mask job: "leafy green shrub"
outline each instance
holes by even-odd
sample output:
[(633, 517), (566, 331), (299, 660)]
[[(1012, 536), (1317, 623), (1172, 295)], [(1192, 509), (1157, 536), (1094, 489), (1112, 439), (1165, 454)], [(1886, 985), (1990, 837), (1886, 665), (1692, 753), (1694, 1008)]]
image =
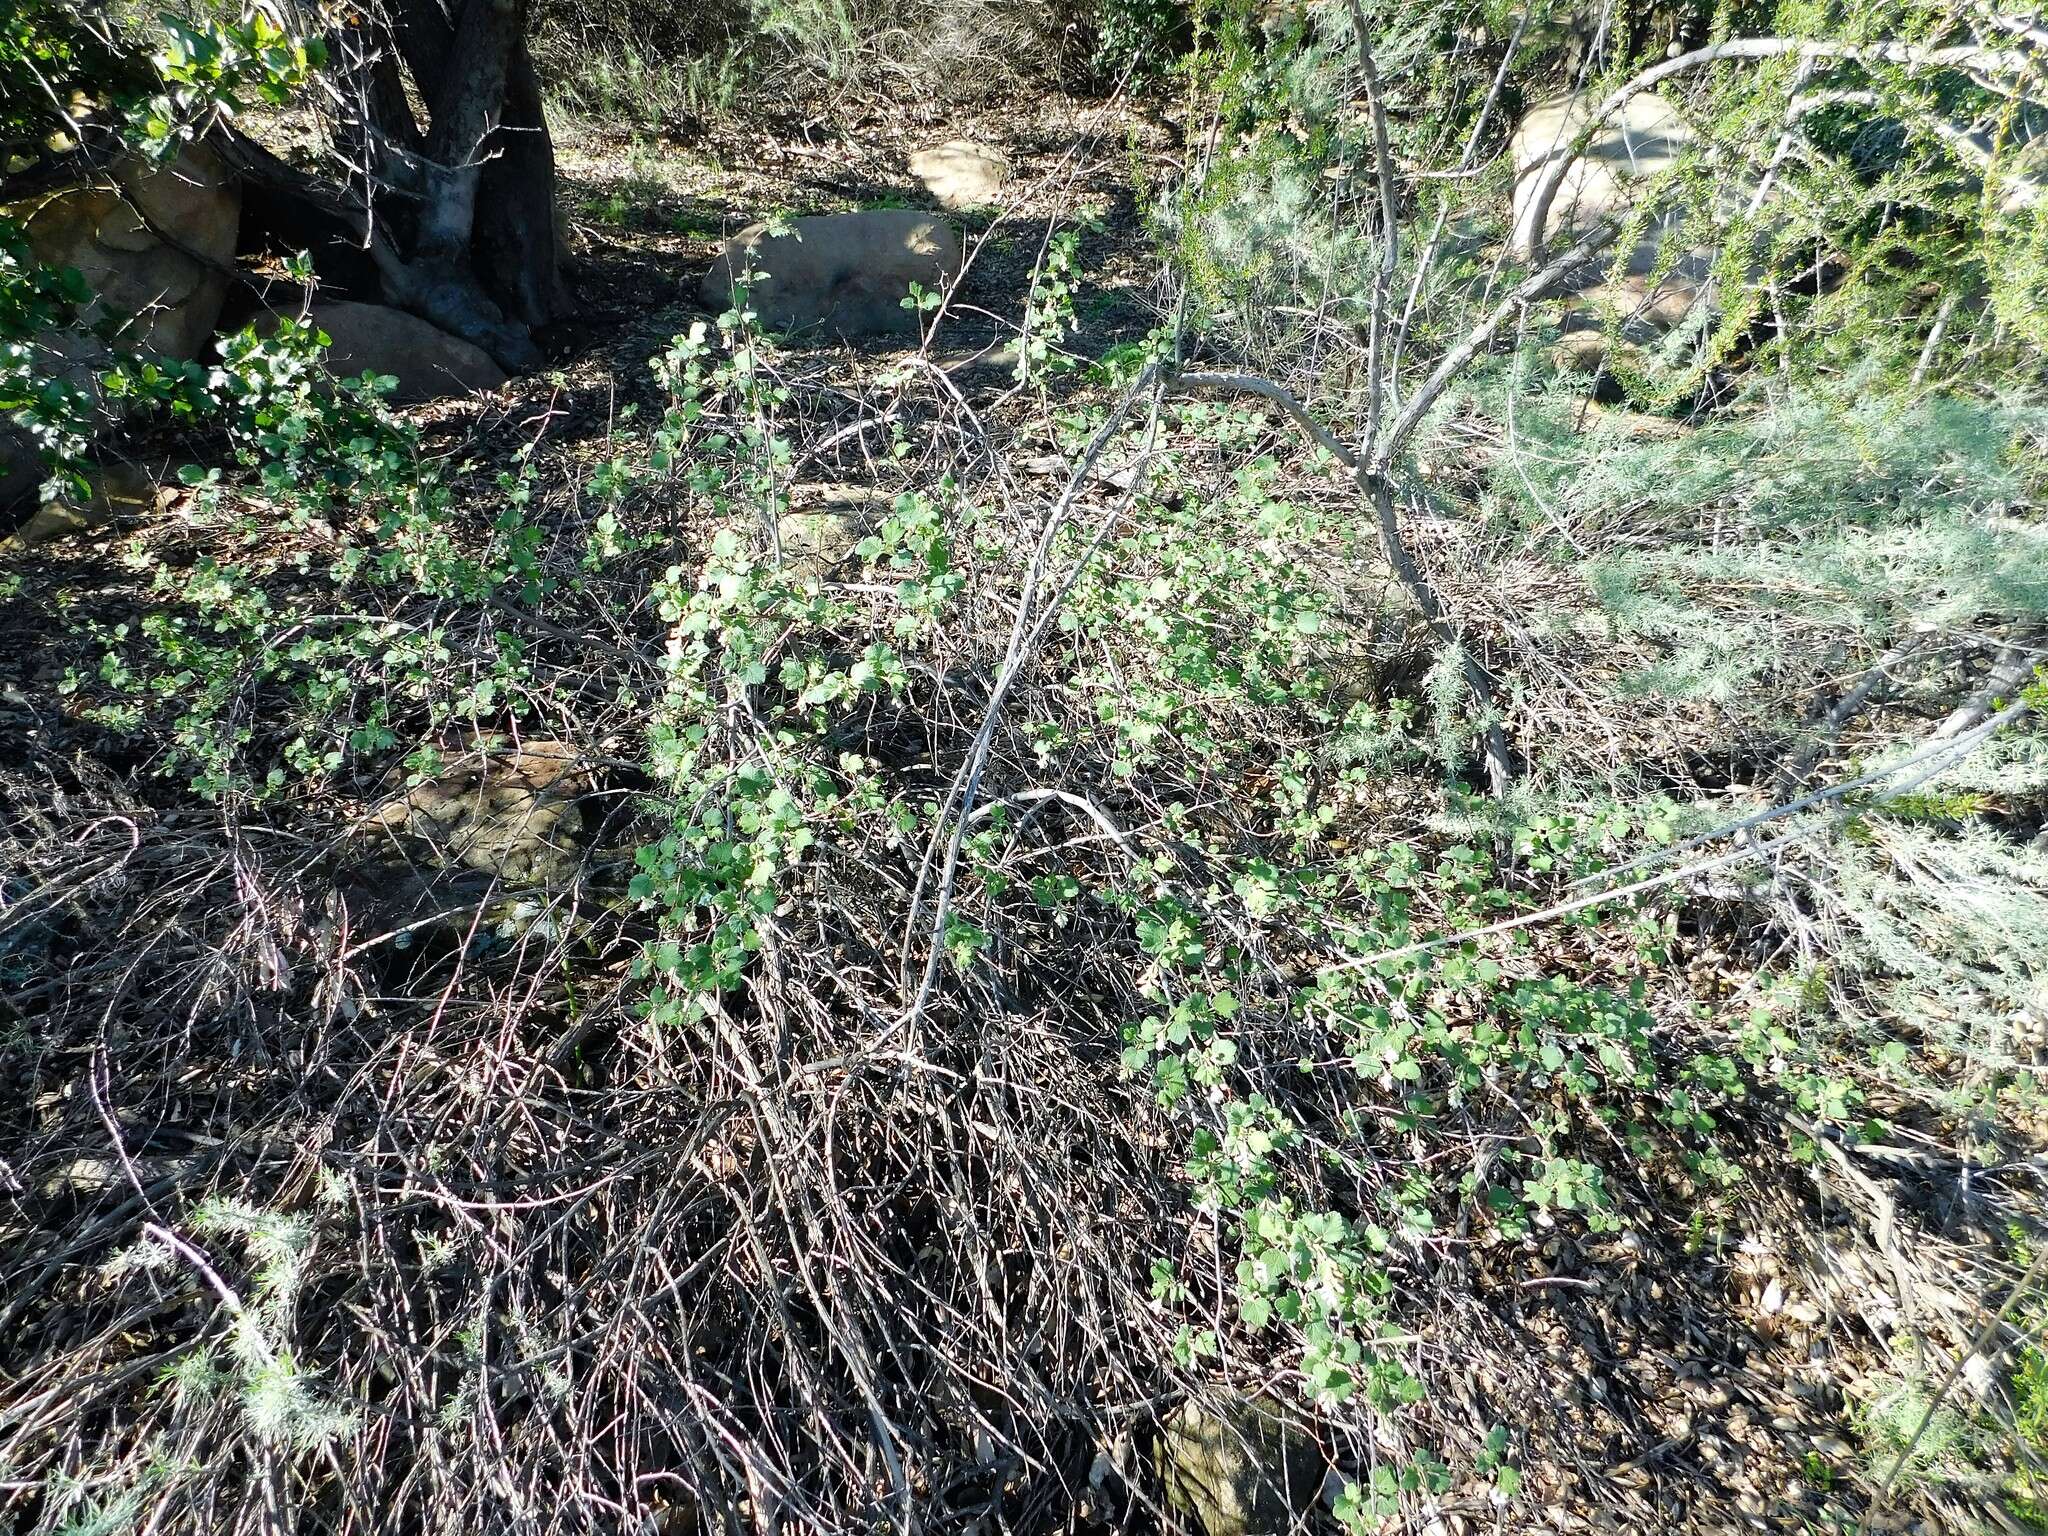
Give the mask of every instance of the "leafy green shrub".
[[(525, 494), (517, 477), (506, 477), (506, 507), (480, 543), (455, 538), (448, 485), (419, 447), (417, 432), (382, 404), (392, 379), (333, 380), (321, 363), (327, 336), (289, 319), (265, 339), (248, 330), (227, 339), (205, 399), (222, 410), (230, 444), (264, 490), (272, 515), (293, 526), (332, 529), (332, 560), (322, 571), (304, 570), (292, 603), (274, 602), (261, 565), (204, 558), (184, 568), (134, 556), (153, 576), (153, 611), (100, 633), (104, 656), (95, 675), (68, 675), (62, 689), (79, 698), (85, 718), (125, 735), (168, 722), (172, 744), (154, 763), (156, 773), (184, 775), (204, 796), (285, 794), (330, 777), (352, 759), (389, 749), (398, 717), (418, 710), (431, 725), (458, 718), (478, 725), (507, 707), (518, 713), (526, 669), (510, 643), (462, 685), (450, 686), (445, 624), (421, 625), (380, 610), (385, 602), (531, 601), (540, 595), (532, 570), (535, 535), (520, 510)], [(222, 473), (193, 466), (183, 472), (205, 507), (221, 499)]]
[(1097, 0), (1092, 18), (1094, 37), (1090, 67), (1096, 78), (1113, 83), (1129, 77), (1141, 80), (1166, 74), (1191, 39), (1190, 7), (1182, 0)]
[[(1611, 672), (1609, 714), (1703, 707), (1752, 752), (1796, 759), (1813, 727), (1803, 683), (1819, 654), (1872, 656), (1905, 647), (1888, 686), (1901, 701), (1947, 685), (1911, 658), (1938, 659), (1939, 637), (1988, 625), (2027, 634), (2048, 619), (2048, 599), (2031, 526), (2010, 515), (2038, 495), (2040, 448), (2048, 424), (2030, 403), (1888, 396), (1864, 375), (1843, 388), (1772, 391), (1686, 434), (1644, 438), (1614, 430), (1578, 434), (1522, 399), (1515, 424), (1528, 445), (1496, 470), (1494, 492), (1541, 544), (1558, 524), (1574, 529), (1573, 559), (1586, 587), (1557, 604), (1539, 603), (1530, 621), (1561, 652), (1611, 644), (1631, 659)], [(2034, 1003), (2048, 871), (2037, 850), (1975, 815), (1995, 800), (2034, 802), (2046, 788), (2040, 735), (2019, 726), (1944, 773), (1920, 800), (1878, 800), (1824, 833), (1832, 868), (1807, 889), (1828, 922), (1836, 1012), (1884, 1035), (1906, 1025), (1945, 1054), (1975, 1063), (1989, 1089), (2015, 1067), (2015, 1021)], [(1864, 739), (1865, 766), (1903, 757), (1925, 728), (1908, 717), (1893, 735)], [(1578, 778), (1567, 747), (1550, 765), (1562, 778)]]
[(74, 92), (84, 91), (90, 99), (109, 94), (120, 100), (140, 99), (153, 82), (145, 61), (118, 43), (96, 13), (63, 0), (16, 0), (0, 23), (0, 150), (13, 170), (48, 153), (65, 154), (76, 145), (58, 105), (74, 101)]
[[(266, 15), (253, 10), (190, 24), (166, 17), (161, 45), (151, 56), (76, 11), (36, 2), (15, 10), (0, 35), (0, 91), (9, 101), (9, 115), (0, 121), (9, 175), (32, 171), (80, 174), (89, 160), (71, 130), (87, 133), (94, 157), (128, 150), (169, 165), (215, 114), (239, 111), (246, 96), (275, 105), (291, 99), (325, 63), (324, 43), (284, 32)], [(137, 352), (126, 332), (135, 317), (105, 312), (77, 270), (52, 270), (36, 260), (18, 223), (0, 216), (0, 416), (27, 432), (54, 477), (80, 490), (85, 450), (112, 413), (190, 420), (210, 414), (221, 377), (194, 364)]]
[[(1449, 1284), (1571, 1281), (1550, 1258), (1705, 1246), (1778, 1115), (1798, 1156), (1850, 1155), (1938, 1037), (1916, 1006), (2011, 1014), (2035, 948), (2038, 872), (2010, 826), (2037, 822), (2041, 748), (2022, 730), (1911, 799), (1844, 799), (1767, 834), (1782, 892), (1704, 864), (1663, 887), (1602, 901), (1602, 871), (1686, 859), (1685, 838), (1829, 755), (1879, 762), (1925, 731), (1980, 634), (2026, 636), (2041, 613), (2029, 554), (2040, 428), (2024, 398), (1904, 398), (1855, 379), (1733, 393), (1683, 442), (1628, 418), (1586, 434), (1584, 401), (1504, 339), (1436, 409), (1397, 468), (1420, 553), (1470, 622), (1446, 641), (1391, 592), (1370, 506), (1267, 409), (1150, 393), (1161, 363), (1204, 348), (1271, 355), (1350, 431), (1365, 392), (1323, 359), (1359, 360), (1363, 138), (1337, 7), (1269, 53), (1239, 27), (1229, 134), (1180, 204), (1188, 268), (1203, 325), (1055, 379), (1073, 323), (1076, 249), (1052, 244), (1023, 337), (1038, 428), (1097, 473), (1027, 499), (917, 367), (848, 383), (760, 332), (746, 294), (653, 360), (660, 418), (575, 455), (571, 488), (540, 516), (529, 458), (485, 484), (383, 407), (380, 380), (330, 381), (309, 327), (235, 340), (203, 395), (238, 463), (197, 473), (190, 562), (131, 545), (150, 611), (103, 632), (73, 707), (249, 826), (315, 844), (282, 809), (298, 791), (435, 768), (433, 740), (453, 720), (479, 739), (565, 719), (628, 760), (631, 850), (549, 893), (553, 941), (500, 965), (466, 942), (431, 987), (398, 966), (351, 993), (336, 942), (238, 906), (175, 953), (200, 983), (124, 1012), (79, 1007), (74, 1048), (112, 1074), (156, 1050), (161, 1103), (186, 1102), (195, 1034), (217, 1027), (225, 1103), (283, 1084), (321, 1127), (312, 1165), (355, 1170), (361, 1225), (336, 1243), (302, 1196), (306, 1160), (254, 1152), (219, 1176), (292, 1194), (191, 1208), (188, 1225), (243, 1265), (264, 1348), (187, 1351), (164, 1390), (262, 1453), (315, 1519), (365, 1486), (419, 1489), (462, 1519), (501, 1485), (589, 1490), (651, 1518), (643, 1485), (777, 1501), (810, 1523), (872, 1524), (878, 1496), (997, 1501), (1057, 1434), (1122, 1430), (1102, 1403), (1169, 1402), (1256, 1380), (1314, 1424), (1340, 1478), (1340, 1523), (1427, 1522), (1467, 1474), (1496, 1503), (1521, 1493), (1508, 1433), (1430, 1407), (1431, 1373), (1463, 1340), (1440, 1306)], [(1466, 663), (1495, 668), (1527, 785), (1486, 804), (1457, 784), (1474, 730)], [(875, 493), (829, 566), (797, 545), (791, 499), (818, 472), (857, 473)], [(1831, 721), (1841, 682), (1924, 623), (1944, 644), (1863, 719)], [(1729, 1002), (1679, 961), (1734, 926), (1787, 946)], [(1409, 361), (1368, 382), (1408, 389), (1473, 301), (1423, 283)], [(112, 1389), (32, 1447), (54, 1469), (114, 1445)], [(164, 1327), (133, 1274), (52, 1303), (137, 1332)], [(1305, 232), (1274, 262), (1239, 237), (1285, 187)], [(120, 1468), (52, 1502), (86, 1519), (142, 1508)], [(1470, 118), (1404, 115), (1399, 154), (1414, 161)], [(260, 980), (233, 993), (228, 924), (265, 952)], [(162, 1410), (112, 1460), (155, 1467)], [(288, 1042), (285, 1065), (244, 1066), (243, 1041)]]

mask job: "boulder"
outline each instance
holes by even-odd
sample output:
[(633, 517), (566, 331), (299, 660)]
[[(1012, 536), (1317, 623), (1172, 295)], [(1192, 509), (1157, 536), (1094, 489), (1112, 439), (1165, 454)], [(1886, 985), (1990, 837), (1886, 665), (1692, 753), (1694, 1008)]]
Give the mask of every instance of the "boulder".
[(67, 536), (95, 531), (119, 515), (149, 512), (167, 503), (172, 493), (139, 468), (121, 463), (86, 470), (88, 494), (82, 498), (72, 495), (43, 501), (26, 522), (0, 541), (0, 554), (18, 553)]
[(227, 293), (240, 230), (241, 194), (239, 182), (210, 148), (191, 142), (169, 164), (157, 166), (135, 155), (119, 161), (103, 183), (61, 191), (6, 212), (20, 222), (36, 258), (49, 266), (77, 268), (99, 301), (95, 312), (132, 318), (122, 334), (127, 344), (177, 359), (198, 360), (212, 337)]
[[(1555, 257), (1605, 218), (1627, 218), (1638, 185), (1671, 168), (1696, 139), (1692, 129), (1660, 98), (1646, 91), (1633, 97), (1599, 129), (1565, 173), (1544, 218), (1542, 237), (1548, 256)], [(1642, 339), (1669, 330), (1686, 316), (1707, 286), (1715, 252), (1704, 247), (1684, 250), (1670, 271), (1652, 282), (1666, 240), (1679, 229), (1684, 213), (1676, 205), (1657, 212), (1611, 282), (1616, 260), (1610, 248), (1564, 289), (1584, 301), (1579, 314), (1591, 325), (1610, 304), (1623, 316), (1625, 330)], [(1523, 119), (1511, 141), (1515, 178), (1512, 254), (1528, 260), (1537, 242), (1536, 200), (1541, 185), (1584, 127), (1591, 107), (1582, 97), (1540, 105)]]
[(943, 219), (911, 210), (880, 210), (797, 219), (785, 235), (771, 235), (765, 224), (753, 225), (727, 243), (702, 283), (702, 297), (709, 307), (721, 310), (730, 305), (735, 275), (751, 269), (762, 274), (751, 286), (751, 304), (767, 328), (785, 331), (819, 327), (847, 336), (916, 333), (919, 317), (902, 304), (914, 282), (929, 290), (941, 289), (963, 265), (958, 237)]
[(434, 863), (470, 869), (518, 885), (547, 883), (573, 875), (577, 863), (576, 836), (583, 830), (579, 800), (591, 787), (588, 771), (570, 747), (556, 741), (529, 739), (515, 746), (475, 747), (446, 764), (438, 775), (417, 784), (397, 784), (364, 816), (362, 825), (419, 847)]
[(841, 575), (856, 563), (859, 545), (879, 528), (894, 498), (880, 487), (843, 483), (814, 483), (792, 487), (790, 509), (778, 519), (777, 536), (784, 572), (798, 582), (825, 582)]
[(998, 151), (970, 140), (958, 139), (912, 153), (908, 166), (943, 207), (954, 209), (988, 207), (997, 203), (1010, 171), (1006, 158)]
[(1285, 1536), (1319, 1499), (1329, 1470), (1317, 1445), (1276, 1403), (1242, 1398), (1217, 1409), (1190, 1401), (1163, 1424), (1155, 1442), (1155, 1458), (1167, 1504), (1206, 1536)]
[(392, 403), (406, 405), (499, 389), (508, 377), (491, 357), (476, 346), (406, 312), (388, 306), (344, 301), (324, 301), (313, 304), (309, 319), (332, 339), (326, 356), (329, 369), (338, 378), (353, 378), (367, 372), (398, 379)]

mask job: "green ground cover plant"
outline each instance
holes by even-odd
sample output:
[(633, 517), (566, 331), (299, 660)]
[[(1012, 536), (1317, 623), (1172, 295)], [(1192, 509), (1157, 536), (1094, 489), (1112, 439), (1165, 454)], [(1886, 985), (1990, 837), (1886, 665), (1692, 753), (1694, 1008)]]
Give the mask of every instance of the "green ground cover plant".
[[(1610, 28), (1568, 9), (1110, 4), (1076, 39), (1047, 40), (1006, 8), (776, 4), (706, 23), (671, 70), (618, 26), (545, 82), (561, 103), (635, 118), (596, 210), (613, 240), (659, 239), (651, 133), (685, 112), (731, 127), (749, 90), (797, 69), (842, 107), (940, 66), (962, 13), (1012, 26), (1018, 64), (1173, 115), (1173, 146), (1099, 209), (1032, 203), (943, 291), (906, 289), (917, 334), (860, 342), (763, 328), (751, 269), (714, 314), (682, 283), (493, 398), (397, 409), (393, 376), (339, 377), (312, 307), (176, 365), (125, 350), (84, 284), (0, 225), (0, 402), (74, 497), (124, 442), (174, 447), (165, 505), (0, 577), (6, 665), (20, 745), (0, 776), (4, 1263), (0, 1505), (27, 1530), (1188, 1529), (1237, 1536), (1174, 1436), (1241, 1450), (1232, 1495), (1274, 1530), (1531, 1530), (1560, 1512), (1701, 1530), (2040, 1520), (2048, 1395), (2037, 1265), (2048, 884), (2040, 208), (2011, 195), (2033, 163), (2048, 49), (2028, 26), (1937, 9), (1683, 8)], [(1699, 310), (1648, 343), (1581, 309), (1558, 253), (1510, 249), (1513, 120), (1553, 93), (1616, 101), (1653, 89), (1699, 131), (1602, 236), (1624, 253), (1675, 206), (1653, 277), (1711, 243)], [(255, 14), (179, 24), (119, 102), (138, 143), (170, 156), (214, 114), (317, 92), (330, 51)], [(98, 34), (33, 9), (0, 40), (0, 80), (91, 68)], [(1785, 141), (1754, 209), (1713, 195), (1738, 151)], [(1073, 163), (1119, 165), (1141, 140), (1120, 116)], [(483, 832), (546, 811), (537, 846), (512, 861)], [(313, 252), (262, 269), (322, 296)]]

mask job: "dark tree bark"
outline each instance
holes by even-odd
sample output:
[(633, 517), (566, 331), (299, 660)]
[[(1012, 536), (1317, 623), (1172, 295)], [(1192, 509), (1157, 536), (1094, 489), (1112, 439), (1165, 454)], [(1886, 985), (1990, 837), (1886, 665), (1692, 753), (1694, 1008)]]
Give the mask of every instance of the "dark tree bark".
[(480, 206), (473, 246), (483, 280), (510, 315), (535, 329), (566, 316), (574, 305), (562, 268), (555, 203), (556, 165), (543, 111), (540, 80), (522, 41), (509, 60), (503, 125), (492, 141), (497, 155), (485, 165), (480, 187)]
[[(385, 12), (361, 14), (331, 33), (336, 150), (343, 164), (335, 187), (296, 171), (231, 129), (219, 135), (232, 160), (269, 196), (303, 206), (310, 227), (345, 222), (373, 264), (382, 298), (479, 345), (510, 370), (535, 367), (542, 358), (531, 331), (569, 314), (574, 303), (564, 276), (554, 216), (554, 159), (537, 76), (526, 47), (524, 0), (389, 0)], [(414, 116), (413, 99), (425, 106), (425, 122)]]

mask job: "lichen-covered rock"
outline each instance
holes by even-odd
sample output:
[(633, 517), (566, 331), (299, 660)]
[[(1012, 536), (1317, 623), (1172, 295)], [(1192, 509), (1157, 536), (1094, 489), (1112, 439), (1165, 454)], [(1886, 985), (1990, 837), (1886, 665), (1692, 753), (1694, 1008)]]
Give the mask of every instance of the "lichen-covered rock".
[(855, 564), (860, 543), (876, 532), (893, 497), (879, 487), (840, 483), (809, 483), (792, 489), (790, 509), (778, 520), (777, 537), (784, 571), (798, 580), (828, 580)]
[(861, 516), (830, 508), (817, 508), (785, 514), (778, 522), (777, 533), (783, 571), (797, 581), (825, 581), (853, 561), (859, 544), (872, 530)]
[(982, 208), (997, 204), (1011, 168), (1001, 152), (970, 140), (958, 139), (918, 151), (909, 157), (909, 167), (941, 205), (951, 209)]
[(463, 866), (514, 884), (543, 884), (572, 876), (578, 860), (576, 838), (583, 829), (578, 799), (590, 789), (590, 775), (572, 749), (560, 742), (528, 739), (514, 746), (474, 749), (447, 763), (437, 775), (418, 784), (396, 786), (364, 817), (364, 825), (416, 846), (437, 862)]
[(959, 239), (945, 219), (910, 210), (877, 210), (796, 219), (785, 234), (771, 234), (766, 224), (753, 225), (728, 242), (703, 281), (702, 296), (707, 305), (721, 310), (730, 304), (736, 276), (751, 269), (762, 274), (750, 287), (751, 305), (769, 330), (794, 331), (817, 327), (846, 336), (915, 334), (918, 313), (902, 306), (914, 282), (930, 292), (942, 288), (962, 267)]
[(1320, 1495), (1328, 1468), (1315, 1442), (1274, 1403), (1242, 1399), (1220, 1410), (1190, 1401), (1162, 1425), (1155, 1442), (1155, 1459), (1168, 1505), (1206, 1536), (1285, 1536), (1298, 1516), (1310, 1511)]
[(103, 182), (58, 192), (6, 211), (22, 225), (35, 258), (49, 266), (76, 268), (98, 299), (98, 310), (128, 320), (121, 339), (136, 348), (183, 360), (199, 360), (213, 335), (227, 291), (240, 232), (241, 184), (212, 149), (191, 142), (169, 164), (153, 165), (139, 156), (122, 159)]

